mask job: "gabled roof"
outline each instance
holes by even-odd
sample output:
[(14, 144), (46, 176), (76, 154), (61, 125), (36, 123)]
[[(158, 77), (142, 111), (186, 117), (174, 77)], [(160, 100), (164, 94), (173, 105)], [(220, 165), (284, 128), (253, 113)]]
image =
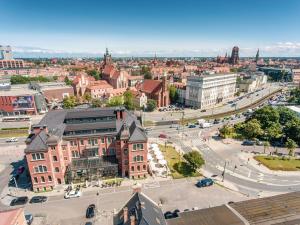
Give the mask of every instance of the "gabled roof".
[(143, 92), (148, 93), (150, 94), (155, 92), (161, 87), (162, 83), (161, 81), (157, 80), (146, 80), (148, 79), (144, 80), (139, 86), (138, 89)]
[(153, 201), (144, 194), (142, 193), (138, 192), (134, 193), (130, 200), (127, 202), (123, 208), (126, 207), (128, 208), (128, 218), (127, 222), (124, 223), (124, 216), (123, 209), (118, 213), (114, 219), (114, 224), (117, 225), (130, 225), (130, 216), (134, 215), (136, 219), (136, 225), (166, 225), (166, 224), (163, 213), (160, 207)]

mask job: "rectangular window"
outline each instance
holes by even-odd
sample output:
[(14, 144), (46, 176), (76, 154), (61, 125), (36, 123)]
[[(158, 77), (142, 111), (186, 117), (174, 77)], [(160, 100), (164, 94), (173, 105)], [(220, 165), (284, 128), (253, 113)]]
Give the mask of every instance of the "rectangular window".
[(35, 173), (42, 173), (47, 172), (47, 167), (42, 165), (37, 166), (39, 167), (34, 167), (34, 169)]
[(80, 140), (80, 144), (83, 145), (84, 145), (84, 140)]
[(62, 146), (62, 150), (66, 151), (64, 150), (66, 150), (66, 146)]
[(36, 177), (34, 177), (34, 183), (38, 183), (38, 178)]
[(52, 181), (52, 177), (50, 176), (48, 176), (49, 183), (50, 182)]
[(77, 151), (72, 151), (72, 158), (79, 158), (79, 152)]
[(57, 156), (53, 156), (53, 161), (58, 161), (57, 158)]
[(59, 168), (57, 167), (55, 167), (55, 172), (59, 172)]
[(44, 183), (45, 183), (45, 179), (44, 176), (41, 176), (41, 182)]
[(55, 146), (51, 146), (51, 150), (55, 150), (57, 148)]
[(143, 150), (144, 149), (143, 146), (144, 148), (143, 144), (133, 144), (133, 150), (135, 151), (139, 150)]
[(106, 149), (104, 148), (102, 148), (102, 155), (105, 156), (106, 154)]
[(32, 156), (32, 160), (35, 161), (40, 160), (44, 160), (44, 153), (33, 153)]
[(101, 138), (101, 143), (104, 144), (105, 143), (105, 139), (103, 138)]

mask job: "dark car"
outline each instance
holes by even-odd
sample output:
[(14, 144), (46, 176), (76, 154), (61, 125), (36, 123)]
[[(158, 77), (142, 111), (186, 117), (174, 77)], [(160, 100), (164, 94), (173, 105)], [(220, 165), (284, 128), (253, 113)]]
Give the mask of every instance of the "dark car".
[(206, 112), (206, 110), (204, 109), (202, 110), (200, 111), (202, 112)]
[(16, 198), (11, 201), (10, 206), (21, 205), (25, 205), (28, 201), (28, 197), (24, 196)]
[(85, 225), (93, 225), (93, 223), (91, 222), (86, 222)]
[(213, 181), (211, 178), (205, 178), (201, 180), (199, 180), (196, 184), (196, 186), (200, 188), (201, 187), (205, 187), (213, 185), (214, 182)]
[(175, 209), (173, 212), (173, 216), (174, 218), (179, 216), (180, 210), (179, 209)]
[(165, 219), (169, 219), (174, 218), (173, 213), (169, 211), (165, 212), (164, 215)]
[(213, 123), (214, 124), (219, 124), (220, 123), (220, 119), (215, 119)]
[(93, 218), (95, 215), (95, 206), (96, 205), (93, 204), (89, 205), (86, 211), (86, 218)]
[(256, 143), (254, 141), (246, 140), (244, 141), (243, 141), (242, 145), (247, 146), (252, 146)]
[(47, 197), (45, 196), (36, 196), (32, 197), (29, 203), (32, 203), (30, 204), (35, 203), (42, 203), (47, 201)]
[(189, 127), (187, 128), (196, 128), (196, 125), (192, 124), (191, 124), (187, 126)]

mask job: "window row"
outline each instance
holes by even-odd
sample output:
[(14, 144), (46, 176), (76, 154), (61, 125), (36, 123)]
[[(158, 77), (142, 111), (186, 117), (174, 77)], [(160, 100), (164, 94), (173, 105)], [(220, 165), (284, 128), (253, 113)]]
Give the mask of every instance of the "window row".
[[(93, 146), (98, 145), (98, 139), (96, 138), (91, 138), (89, 139), (88, 140), (88, 144)], [(115, 139), (116, 138), (111, 137), (107, 137), (106, 140), (107, 144), (111, 144)], [(77, 144), (77, 141), (75, 140), (71, 140), (70, 143), (71, 146), (76, 146)], [(78, 142), (80, 145), (84, 145), (85, 144), (85, 140), (83, 139), (79, 140)], [(101, 144), (104, 144), (105, 142), (105, 138), (101, 138), (100, 141), (101, 139)]]
[(32, 159), (33, 161), (40, 160), (44, 160), (44, 153), (32, 153)]
[(137, 155), (138, 156), (134, 156), (133, 159), (134, 162), (142, 162), (143, 160), (143, 156)]
[[(136, 170), (139, 171), (141, 171), (141, 168), (139, 164), (137, 167), (136, 165)], [(131, 166), (131, 171), (135, 171), (135, 166)], [(144, 171), (147, 169), (146, 165), (142, 165), (144, 166), (142, 167)]]
[(144, 149), (144, 145), (142, 144), (133, 144), (133, 150), (143, 150)]
[[(46, 181), (44, 176), (41, 176), (40, 179), (41, 179), (41, 183), (45, 183)], [(34, 182), (35, 184), (39, 183), (38, 178), (36, 177), (34, 177)], [(52, 182), (53, 181), (51, 176), (49, 174), (48, 178), (48, 182)]]
[(37, 173), (43, 173), (47, 172), (47, 167), (42, 165), (38, 165), (40, 166), (34, 167), (34, 172)]

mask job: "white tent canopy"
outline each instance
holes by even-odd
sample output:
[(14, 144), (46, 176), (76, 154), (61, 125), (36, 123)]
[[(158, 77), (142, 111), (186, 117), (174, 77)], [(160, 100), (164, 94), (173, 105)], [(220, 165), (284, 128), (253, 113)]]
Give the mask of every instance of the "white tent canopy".
[(163, 159), (159, 160), (158, 163), (162, 165), (166, 165), (167, 163), (167, 161)]

